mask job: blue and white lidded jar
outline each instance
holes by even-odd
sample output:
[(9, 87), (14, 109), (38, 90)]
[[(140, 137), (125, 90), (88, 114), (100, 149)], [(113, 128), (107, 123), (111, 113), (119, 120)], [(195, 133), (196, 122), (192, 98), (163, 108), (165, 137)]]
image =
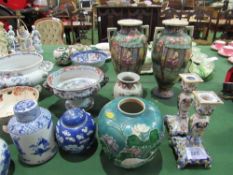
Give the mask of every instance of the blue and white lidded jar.
[(95, 130), (96, 128), (94, 120), (90, 113), (87, 112), (83, 109), (77, 108), (73, 108), (68, 110), (62, 115), (57, 123), (56, 128), (56, 137), (59, 147), (65, 151), (72, 153), (78, 153), (76, 154), (82, 153), (89, 149), (95, 140)]
[(54, 136), (54, 129), (51, 117), (51, 113), (46, 109), (39, 107), (36, 101), (27, 99), (29, 100), (23, 100), (17, 103), (14, 107), (14, 116), (10, 120), (8, 124), (8, 130), (12, 139), (18, 150), (20, 159), (23, 163), (33, 165), (39, 164), (43, 163), (53, 157), (57, 151), (57, 147)]
[(5, 141), (0, 138), (0, 175), (6, 175), (8, 174), (8, 170), (10, 165), (10, 153), (8, 149), (8, 146)]

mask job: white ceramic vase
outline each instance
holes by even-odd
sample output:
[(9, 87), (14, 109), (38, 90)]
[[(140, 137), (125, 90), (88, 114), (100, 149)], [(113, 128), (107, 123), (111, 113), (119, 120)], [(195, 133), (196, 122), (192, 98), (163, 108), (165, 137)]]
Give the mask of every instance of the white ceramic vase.
[(8, 124), (8, 131), (14, 143), (17, 148), (19, 153), (19, 157), (22, 162), (26, 164), (35, 165), (43, 163), (50, 159), (54, 156), (57, 151), (57, 146), (55, 142), (54, 131), (53, 123), (51, 117), (51, 113), (46, 109), (37, 106), (37, 102), (33, 100), (23, 100), (19, 102), (14, 106), (14, 111), (15, 115), (11, 118)]
[(121, 96), (137, 96), (141, 97), (143, 94), (143, 89), (141, 83), (139, 82), (140, 80), (140, 76), (137, 74), (133, 72), (122, 72), (117, 75), (117, 79), (118, 79), (115, 85), (114, 84), (114, 88), (113, 92), (114, 98)]

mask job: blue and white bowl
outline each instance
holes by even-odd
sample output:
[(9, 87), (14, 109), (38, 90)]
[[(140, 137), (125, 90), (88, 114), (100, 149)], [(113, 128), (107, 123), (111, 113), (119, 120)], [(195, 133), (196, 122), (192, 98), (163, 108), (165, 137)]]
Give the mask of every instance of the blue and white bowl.
[(109, 56), (105, 53), (99, 50), (90, 50), (86, 51), (83, 51), (74, 53), (71, 57), (71, 61), (75, 64), (82, 65), (88, 65), (97, 67), (101, 67), (105, 62), (105, 61), (108, 57)]

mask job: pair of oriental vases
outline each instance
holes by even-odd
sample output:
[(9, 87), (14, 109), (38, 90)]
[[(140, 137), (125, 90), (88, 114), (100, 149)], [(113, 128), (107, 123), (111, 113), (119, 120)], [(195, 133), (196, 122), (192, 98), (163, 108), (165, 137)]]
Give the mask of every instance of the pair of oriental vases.
[[(154, 76), (157, 81), (158, 87), (153, 89), (152, 92), (153, 95), (160, 98), (170, 98), (173, 96), (172, 87), (178, 79), (179, 74), (185, 72), (190, 58), (192, 53), (192, 42), (193, 26), (188, 26), (188, 22), (186, 20), (171, 19), (167, 20), (164, 20), (163, 23), (165, 27), (155, 27), (154, 39), (152, 49), (152, 56), (153, 70)], [(111, 55), (113, 63), (114, 68), (117, 73), (124, 72), (134, 72), (139, 74), (144, 63), (145, 58), (147, 53), (147, 41), (149, 25), (142, 25), (142, 21), (133, 19), (124, 19), (117, 22), (121, 27), (119, 31), (117, 31), (117, 28), (108, 28), (108, 38), (110, 46)]]

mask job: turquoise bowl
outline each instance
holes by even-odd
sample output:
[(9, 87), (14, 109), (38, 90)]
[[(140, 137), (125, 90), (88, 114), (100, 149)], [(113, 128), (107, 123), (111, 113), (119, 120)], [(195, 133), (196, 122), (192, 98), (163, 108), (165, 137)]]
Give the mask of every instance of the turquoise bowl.
[(148, 162), (152, 160), (156, 154), (162, 138), (164, 134), (164, 130), (163, 119), (159, 110), (154, 103), (138, 97), (121, 97), (113, 100), (106, 104), (102, 109), (98, 117), (97, 127), (97, 131), (100, 143), (102, 144), (102, 148), (106, 155), (113, 161), (115, 165), (125, 168), (135, 168), (143, 165)]

